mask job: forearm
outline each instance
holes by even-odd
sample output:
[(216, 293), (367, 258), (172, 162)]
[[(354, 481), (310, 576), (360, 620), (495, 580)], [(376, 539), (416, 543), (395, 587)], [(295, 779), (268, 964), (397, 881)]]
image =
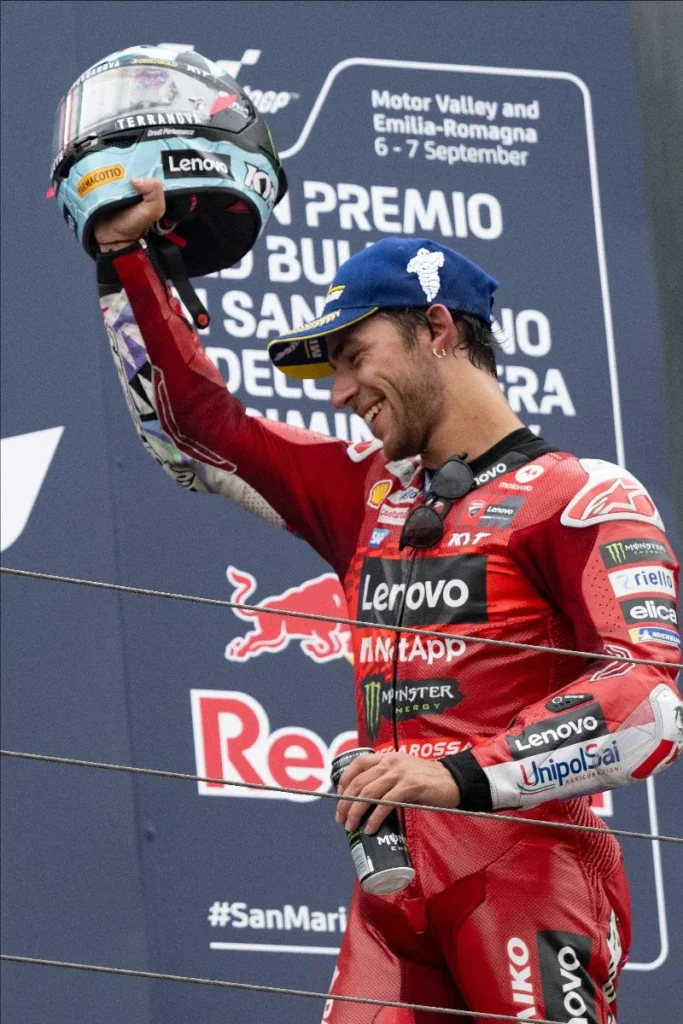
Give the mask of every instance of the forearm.
[(116, 369), (135, 429), (144, 447), (160, 466), (182, 487), (196, 492), (221, 494), (242, 507), (259, 515), (274, 525), (283, 526), (283, 519), (259, 494), (237, 475), (191, 457), (178, 448), (163, 427), (159, 417), (158, 402), (153, 383), (153, 371), (146, 345), (127, 297), (117, 277), (108, 277), (100, 272), (100, 305)]
[[(346, 568), (364, 511), (365, 479), (370, 463), (349, 458), (345, 442), (247, 415), (244, 405), (228, 392), (221, 374), (205, 354), (200, 339), (184, 317), (142, 245), (137, 245), (97, 260), (101, 288), (110, 294), (113, 284), (125, 289), (130, 324), (120, 323), (112, 340), (127, 396), (131, 400), (128, 372), (135, 374), (149, 420), (139, 414), (140, 426), (155, 454), (171, 462), (172, 475), (193, 473), (205, 489), (217, 490), (266, 519), (283, 523), (306, 540), (339, 571)], [(120, 318), (121, 310), (110, 304), (105, 317)], [(137, 364), (142, 359), (146, 367), (141, 377)], [(343, 505), (338, 500), (339, 491), (346, 496)]]
[(523, 711), (508, 730), (465, 752), (442, 760), (460, 786), (463, 808), (474, 810), (494, 810), (530, 807), (549, 800), (581, 796), (637, 782), (663, 769), (677, 757), (683, 747), (683, 706), (673, 683), (673, 672), (625, 662), (601, 662), (556, 695)]

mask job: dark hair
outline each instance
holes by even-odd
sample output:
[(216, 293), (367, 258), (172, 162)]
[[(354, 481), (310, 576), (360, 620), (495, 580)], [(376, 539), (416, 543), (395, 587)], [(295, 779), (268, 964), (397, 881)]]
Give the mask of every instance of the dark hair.
[[(462, 326), (462, 341), (458, 347), (467, 350), (468, 356), (474, 366), (487, 371), (496, 378), (496, 352), (500, 346), (494, 335), (490, 324), (481, 318), (466, 311), (448, 309), (454, 323)], [(385, 308), (378, 312), (397, 326), (409, 348), (414, 348), (417, 342), (417, 332), (420, 327), (425, 327), (433, 338), (433, 329), (426, 310), (410, 308)]]

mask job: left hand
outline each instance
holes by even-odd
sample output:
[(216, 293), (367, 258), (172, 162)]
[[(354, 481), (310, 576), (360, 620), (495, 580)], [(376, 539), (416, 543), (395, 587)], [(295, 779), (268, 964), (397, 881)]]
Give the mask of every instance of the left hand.
[[(389, 752), (381, 754), (360, 754), (342, 774), (337, 790), (342, 795), (368, 797), (369, 803), (382, 799), (434, 805), (446, 808), (457, 808), (461, 800), (457, 784), (446, 767), (438, 761), (424, 760), (400, 753)], [(344, 824), (347, 831), (353, 831), (359, 828), (361, 819), (368, 809), (368, 804), (341, 799), (337, 806), (336, 820)], [(374, 834), (394, 808), (378, 805), (363, 827), (366, 834)]]

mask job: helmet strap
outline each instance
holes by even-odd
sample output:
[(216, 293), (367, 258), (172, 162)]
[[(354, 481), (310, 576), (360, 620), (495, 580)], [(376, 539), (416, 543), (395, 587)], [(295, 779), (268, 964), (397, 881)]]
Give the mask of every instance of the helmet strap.
[(179, 247), (163, 237), (148, 236), (147, 243), (152, 247), (159, 258), (160, 263), (166, 277), (175, 287), (182, 301), (189, 312), (197, 328), (202, 329), (206, 328), (210, 322), (209, 315), (189, 280)]

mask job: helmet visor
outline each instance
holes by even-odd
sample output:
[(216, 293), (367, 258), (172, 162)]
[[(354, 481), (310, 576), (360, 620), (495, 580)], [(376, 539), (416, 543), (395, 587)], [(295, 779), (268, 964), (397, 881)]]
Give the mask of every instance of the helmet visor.
[(223, 82), (208, 75), (204, 77), (183, 70), (177, 65), (169, 66), (147, 60), (138, 59), (134, 62), (103, 70), (74, 85), (61, 102), (57, 112), (54, 140), (55, 164), (59, 163), (72, 145), (87, 136), (141, 129), (158, 125), (214, 125), (228, 131), (238, 132), (253, 120), (255, 115), (250, 103), (237, 89), (231, 90), (229, 79)]

